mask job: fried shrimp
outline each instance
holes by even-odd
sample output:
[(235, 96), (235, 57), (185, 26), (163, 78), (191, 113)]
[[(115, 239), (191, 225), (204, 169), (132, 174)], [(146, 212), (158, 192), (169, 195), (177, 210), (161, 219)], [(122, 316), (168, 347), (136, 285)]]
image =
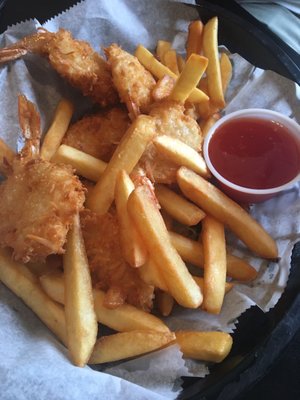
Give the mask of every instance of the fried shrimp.
[[(165, 100), (154, 104), (151, 109), (150, 116), (155, 117), (156, 131), (158, 135), (167, 135), (179, 139), (197, 151), (201, 151), (202, 137), (201, 130), (196, 120), (190, 116), (185, 114), (185, 109), (183, 105), (174, 101)], [(166, 160), (158, 154), (153, 144), (150, 143), (142, 157), (139, 166), (143, 168), (146, 172), (148, 177), (153, 181), (159, 183), (166, 183), (168, 184), (176, 182), (176, 172), (178, 168), (174, 163)]]
[(149, 109), (149, 106), (152, 102), (152, 91), (156, 84), (156, 82), (150, 72), (145, 69), (136, 57), (123, 50), (117, 44), (113, 44), (105, 49), (109, 64), (111, 65), (112, 71), (113, 81), (119, 93), (122, 102), (125, 103), (128, 109), (131, 120), (141, 113), (147, 113)]
[(113, 85), (110, 68), (106, 61), (96, 52), (92, 48), (87, 42), (74, 39), (69, 31), (61, 29), (56, 33), (53, 33), (41, 28), (37, 33), (26, 37), (9, 47), (0, 50), (0, 63), (6, 62), (20, 58), (29, 52), (36, 53), (42, 56), (47, 57), (52, 67), (73, 86), (81, 91), (85, 96), (89, 96), (94, 101), (102, 106), (112, 105), (118, 103), (118, 95)]
[(0, 247), (12, 247), (14, 259), (27, 263), (31, 261), (44, 261), (49, 254), (62, 254), (67, 233), (72, 222), (73, 216), (82, 208), (85, 197), (83, 187), (69, 166), (53, 164), (39, 158), (40, 136), (40, 119), (34, 105), (23, 96), (19, 96), (19, 114), (20, 124), (25, 140), (25, 144), (20, 154), (16, 155), (6, 172), (7, 178), (0, 186)]
[(63, 143), (78, 149), (108, 163), (113, 153), (130, 124), (127, 112), (122, 107), (116, 108), (96, 114), (84, 116), (84, 117), (70, 126), (63, 139)]
[(84, 210), (81, 214), (81, 222), (83, 235), (88, 259), (92, 274), (94, 286), (98, 287), (106, 292), (105, 301), (105, 305), (110, 308), (116, 307), (126, 302), (142, 309), (148, 311), (152, 308), (153, 292), (154, 288), (142, 281), (136, 270), (127, 264), (122, 255), (120, 240), (118, 220), (116, 214), (113, 210), (101, 216), (88, 210)]

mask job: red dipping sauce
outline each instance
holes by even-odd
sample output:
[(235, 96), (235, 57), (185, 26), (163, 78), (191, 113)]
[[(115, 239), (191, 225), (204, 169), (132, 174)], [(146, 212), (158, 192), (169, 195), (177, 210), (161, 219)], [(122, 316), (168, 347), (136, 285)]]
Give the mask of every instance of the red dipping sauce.
[(222, 190), (235, 200), (244, 203), (254, 203), (263, 201), (270, 198), (293, 185), (296, 181), (300, 180), (300, 125), (288, 117), (277, 112), (265, 109), (244, 109), (227, 115), (218, 120), (205, 137), (203, 148), (203, 153), (208, 167)]
[(226, 179), (238, 185), (249, 188), (260, 189), (267, 189), (283, 185), (293, 179), (300, 172), (300, 151), (299, 144), (289, 132), (287, 128), (278, 122), (271, 120), (249, 117), (245, 118), (239, 118), (227, 121), (216, 130), (210, 141), (208, 152), (210, 159), (216, 170)]

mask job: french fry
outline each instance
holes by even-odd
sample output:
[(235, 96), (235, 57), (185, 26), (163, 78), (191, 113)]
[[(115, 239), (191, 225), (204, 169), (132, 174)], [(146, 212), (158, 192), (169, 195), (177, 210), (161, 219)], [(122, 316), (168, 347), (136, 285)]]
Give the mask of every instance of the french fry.
[(60, 272), (55, 272), (49, 273), (42, 275), (39, 277), (40, 283), (43, 289), (48, 296), (52, 299), (59, 303), (64, 305), (65, 299), (64, 300), (65, 293), (65, 289), (64, 278), (63, 273), (59, 271)]
[[(173, 245), (176, 249), (184, 261), (192, 264), (198, 267), (203, 268), (204, 262), (203, 252), (203, 248), (202, 244), (197, 241), (187, 238), (177, 233), (169, 231), (170, 238)], [(227, 254), (227, 275), (233, 279), (242, 282), (247, 282), (252, 280), (257, 277), (257, 271), (250, 265), (242, 259), (231, 254)]]
[(44, 138), (40, 153), (42, 158), (45, 160), (50, 160), (56, 152), (59, 147), (64, 136), (67, 130), (72, 117), (74, 108), (72, 103), (66, 99), (62, 99), (59, 103), (56, 109), (53, 121)]
[[(164, 324), (162, 320), (151, 314), (135, 307), (129, 304), (123, 304), (114, 309), (109, 309), (104, 305), (105, 297), (105, 292), (94, 288), (93, 292), (95, 313), (97, 317), (98, 322), (117, 331), (127, 331), (143, 329), (148, 330), (153, 330), (163, 332), (169, 332), (168, 327)], [(54, 273), (52, 274), (47, 274), (40, 277), (41, 286), (50, 298), (64, 305), (64, 278), (63, 273)]]
[(156, 50), (156, 57), (157, 57), (159, 61), (163, 62), (165, 53), (169, 50), (171, 49), (171, 44), (169, 41), (159, 40), (158, 39)]
[[(176, 80), (177, 79), (177, 75), (173, 73), (170, 69), (165, 66), (156, 59), (151, 52), (141, 45), (139, 45), (136, 50), (135, 55), (144, 66), (148, 70), (158, 79), (164, 78), (162, 77), (166, 75), (172, 76), (171, 77)], [(198, 103), (207, 102), (209, 98), (206, 94), (199, 90), (200, 89), (195, 88), (192, 92), (189, 97), (190, 102)]]
[(198, 224), (205, 216), (205, 213), (199, 208), (192, 203), (188, 201), (183, 197), (171, 190), (167, 186), (161, 185), (155, 185), (155, 193), (158, 200), (162, 208), (172, 217), (183, 224), (190, 226)]
[(203, 303), (202, 305), (205, 310), (210, 313), (219, 314), (221, 310), (225, 293), (226, 273), (226, 249), (224, 225), (209, 215), (207, 215), (202, 222), (202, 230), (201, 234), (204, 253), (204, 280)]
[(158, 349), (175, 340), (175, 334), (170, 332), (163, 332), (140, 330), (135, 330), (137, 331), (124, 332), (102, 337), (97, 340), (94, 350), (89, 361), (89, 364), (97, 364), (111, 362), (129, 358), (148, 353)]
[(156, 263), (150, 258), (151, 259), (148, 259), (146, 263), (140, 267), (139, 266), (138, 272), (142, 280), (146, 283), (160, 289), (165, 292), (169, 290), (168, 289), (165, 281)]
[(81, 230), (79, 215), (74, 216), (73, 225), (68, 234), (67, 238), (66, 251), (63, 257), (64, 263), (65, 291), (65, 311), (67, 327), (68, 343), (68, 347), (75, 365), (80, 366), (84, 366), (88, 361), (94, 346), (97, 336), (97, 321), (94, 306), (90, 273)]
[(165, 317), (169, 316), (171, 314), (174, 304), (174, 300), (172, 296), (169, 293), (161, 291), (157, 291), (155, 297), (156, 304), (158, 308), (161, 315)]
[(232, 76), (232, 65), (230, 60), (227, 54), (226, 53), (222, 53), (220, 57), (220, 70), (221, 74), (222, 88), (224, 96), (226, 92), (230, 81)]
[(163, 209), (161, 209), (160, 212), (161, 214), (166, 227), (168, 230), (172, 230), (173, 228), (173, 222), (174, 222), (172, 217)]
[(153, 260), (157, 265), (166, 283), (169, 292), (178, 303), (186, 307), (193, 308), (199, 307), (202, 301), (202, 293), (190, 274), (186, 266), (171, 243), (169, 237), (168, 232), (156, 204), (153, 200), (152, 195), (146, 186), (140, 186), (131, 193), (128, 202), (128, 210), (138, 229)]
[(180, 55), (177, 54), (177, 61), (179, 72), (180, 74), (184, 68), (185, 64), (185, 62), (184, 58)]
[(199, 89), (208, 95), (208, 81), (207, 76), (203, 76), (205, 77), (202, 77), (198, 85)]
[(0, 138), (0, 174), (4, 175), (6, 174), (6, 170), (5, 165), (8, 161), (9, 164), (11, 164), (15, 156), (15, 154), (13, 150)]
[[(200, 117), (205, 120), (200, 125), (204, 138), (210, 126), (214, 124), (215, 120), (219, 119), (220, 115), (218, 113), (220, 107), (215, 104), (210, 100), (210, 101), (199, 104), (198, 111)], [(232, 73), (232, 66), (229, 58), (226, 53), (222, 53), (220, 59), (220, 64), (221, 82), (223, 94), (224, 98), (227, 90), (228, 85), (231, 79)], [(200, 81), (198, 86), (204, 93), (209, 94), (208, 81), (207, 77), (203, 77)], [(207, 121), (207, 125), (204, 125), (206, 121)]]
[(208, 59), (196, 54), (192, 54), (189, 58), (185, 64), (184, 68), (180, 74), (170, 95), (170, 99), (184, 103), (196, 87), (207, 67)]
[(107, 163), (90, 155), (79, 150), (62, 143), (54, 155), (51, 160), (52, 162), (68, 164), (72, 166), (76, 171), (77, 174), (83, 177), (92, 181), (97, 182), (104, 171), (107, 165)]
[(260, 224), (256, 221), (239, 205), (227, 196), (216, 187), (192, 171), (182, 166), (177, 173), (177, 181), (181, 190), (188, 198), (196, 203), (206, 212), (210, 214), (232, 230), (253, 252), (264, 258), (277, 259), (278, 255), (277, 245), (273, 238), (268, 234)]
[(118, 173), (123, 169), (128, 173), (130, 173), (138, 162), (148, 143), (152, 140), (155, 135), (155, 122), (153, 118), (141, 114), (131, 125), (123, 137), (107, 166), (96, 185), (87, 199), (87, 207), (93, 211), (101, 215), (107, 212), (114, 198), (115, 184)]
[(219, 58), (218, 43), (218, 17), (214, 17), (205, 24), (203, 32), (203, 50), (204, 56), (209, 59), (208, 66), (206, 72), (208, 79), (208, 91), (210, 99), (214, 105), (222, 109), (225, 105), (224, 94), (223, 94), (221, 74)]
[(232, 337), (228, 334), (224, 332), (216, 332), (212, 331), (208, 332), (192, 331), (176, 331), (176, 341), (180, 348), (185, 358), (189, 358), (219, 363), (219, 362), (223, 361), (230, 351), (232, 346)]
[(179, 70), (177, 62), (177, 55), (175, 50), (173, 49), (168, 49), (164, 54), (162, 61), (164, 65), (168, 68), (174, 73), (178, 76), (179, 74)]
[(104, 304), (105, 293), (99, 290), (94, 290), (93, 292), (94, 296), (95, 308), (98, 321), (103, 324), (117, 331), (123, 331), (121, 332), (136, 330), (151, 330), (161, 332), (169, 332), (168, 327), (160, 319), (153, 315), (135, 307), (129, 304), (123, 304), (114, 309), (108, 309)]
[(220, 117), (220, 114), (216, 113), (212, 115), (207, 119), (203, 121), (201, 121), (200, 126), (202, 132), (203, 138), (205, 138), (207, 134), (210, 129)]
[[(199, 286), (202, 292), (204, 291), (204, 281), (203, 277), (193, 276), (194, 279)], [(226, 282), (225, 285), (225, 294), (226, 294), (234, 287), (234, 283), (232, 282)], [(202, 309), (203, 307), (203, 302), (201, 307)]]
[(131, 219), (128, 214), (127, 209), (127, 202), (131, 192), (133, 191), (135, 187), (128, 174), (123, 169), (117, 177), (115, 191), (115, 200), (120, 232), (120, 242), (124, 259), (133, 267), (139, 267), (145, 263), (147, 258), (147, 251), (139, 233), (133, 224)]
[(180, 166), (185, 166), (205, 177), (210, 177), (210, 173), (206, 165), (204, 158), (195, 150), (180, 140), (166, 135), (162, 135), (157, 137), (152, 141), (158, 151), (169, 160)]
[(203, 23), (199, 20), (197, 20), (190, 23), (188, 29), (188, 34), (186, 50), (186, 59), (188, 60), (190, 56), (194, 53), (196, 54), (200, 54), (202, 49), (202, 43)]
[(0, 279), (3, 283), (6, 286), (22, 299), (23, 301), (59, 339), (62, 343), (67, 344), (66, 325), (65, 315), (63, 309), (60, 305), (53, 301), (45, 294), (40, 285), (37, 277), (23, 264), (13, 261), (11, 253), (6, 249), (0, 249)]

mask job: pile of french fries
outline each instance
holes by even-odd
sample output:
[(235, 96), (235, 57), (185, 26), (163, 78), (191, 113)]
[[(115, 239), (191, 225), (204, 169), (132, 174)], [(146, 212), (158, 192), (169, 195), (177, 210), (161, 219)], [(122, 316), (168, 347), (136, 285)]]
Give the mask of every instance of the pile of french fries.
[[(108, 163), (61, 143), (73, 113), (73, 105), (68, 101), (62, 100), (57, 108), (53, 123), (45, 136), (41, 152), (44, 159), (73, 165), (78, 175), (97, 183), (88, 195), (86, 206), (97, 213), (104, 214), (115, 203), (119, 222), (123, 256), (131, 267), (137, 268), (142, 279), (156, 287), (156, 305), (162, 316), (169, 316), (176, 302), (183, 307), (201, 309), (214, 314), (220, 313), (225, 295), (234, 285), (234, 281), (249, 282), (257, 276), (256, 270), (242, 259), (227, 252), (224, 228), (229, 228), (257, 255), (270, 259), (277, 259), (276, 243), (258, 223), (239, 205), (230, 199), (209, 181), (210, 173), (201, 154), (177, 139), (166, 136), (155, 136), (155, 127), (148, 116), (140, 115), (133, 122)], [(232, 347), (232, 338), (228, 333), (187, 331), (171, 332), (163, 320), (128, 304), (124, 304), (114, 309), (107, 309), (104, 304), (105, 293), (92, 287), (89, 267), (78, 214), (68, 235), (63, 262), (64, 272), (57, 271), (47, 264), (36, 269), (13, 261), (9, 249), (0, 249), (0, 280), (26, 303), (68, 348), (74, 364), (78, 366), (115, 361), (144, 354), (174, 343), (178, 344), (185, 357), (207, 361), (220, 362), (226, 357)], [(200, 124), (203, 136), (220, 116), (220, 111), (224, 108), (226, 90), (231, 78), (232, 68), (227, 54), (219, 55), (217, 38), (218, 28), (218, 18), (213, 18), (204, 25), (199, 21), (192, 22), (189, 27), (186, 59), (177, 54), (169, 42), (159, 40), (155, 56), (140, 44), (134, 54), (158, 81), (155, 93), (157, 99), (167, 92), (171, 100), (191, 104), (201, 118)], [(154, 185), (154, 192), (147, 184), (135, 185), (130, 176), (150, 141), (154, 144), (158, 152), (178, 166), (177, 176), (178, 192), (165, 185)], [(174, 221), (189, 228), (202, 225), (198, 241), (171, 230)], [(98, 323), (108, 326), (117, 332), (109, 336), (102, 336)], [(4, 144), (0, 142), (0, 155), (10, 159), (14, 156)], [(193, 276), (187, 267), (188, 263), (199, 269), (203, 276)]]

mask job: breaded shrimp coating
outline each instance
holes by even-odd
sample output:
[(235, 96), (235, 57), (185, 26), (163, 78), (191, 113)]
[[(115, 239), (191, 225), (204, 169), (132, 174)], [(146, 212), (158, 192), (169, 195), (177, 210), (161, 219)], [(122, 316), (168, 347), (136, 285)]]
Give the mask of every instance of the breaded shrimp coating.
[(96, 114), (88, 115), (71, 125), (65, 135), (63, 142), (65, 144), (73, 147), (102, 160), (108, 162), (124, 134), (128, 128), (130, 123), (127, 112), (122, 107), (116, 108)]
[(39, 117), (32, 103), (28, 102), (22, 95), (19, 99), (19, 116), (25, 139), (25, 145), (20, 154), (16, 156), (11, 165), (7, 167), (7, 178), (0, 186), (0, 247), (12, 247), (14, 259), (27, 263), (31, 261), (44, 261), (49, 254), (62, 254), (67, 234), (72, 222), (74, 214), (78, 213), (83, 206), (85, 195), (83, 187), (78, 178), (74, 175), (71, 167), (53, 164), (39, 158)]
[(94, 101), (102, 106), (113, 105), (119, 101), (117, 93), (113, 85), (110, 68), (108, 64), (87, 42), (80, 40), (75, 40), (69, 31), (61, 29), (55, 34), (44, 29), (39, 29), (37, 33), (26, 37), (12, 46), (0, 50), (0, 63), (6, 62), (15, 59), (20, 58), (28, 52), (36, 53), (48, 58), (50, 63), (55, 70), (73, 86), (80, 90), (85, 96), (89, 96)]
[(13, 248), (13, 258), (22, 262), (37, 261), (43, 261), (49, 254), (62, 254), (67, 233), (72, 222), (73, 215), (81, 209), (84, 201), (84, 191), (77, 177), (75, 177), (71, 168), (67, 166), (52, 164), (40, 159), (24, 162), (18, 160), (14, 161), (12, 173), (0, 187), (1, 202), (0, 207), (0, 246)]
[[(151, 109), (150, 115), (155, 118), (156, 128), (157, 135), (167, 135), (178, 139), (190, 146), (197, 151), (201, 151), (202, 137), (201, 130), (196, 120), (185, 114), (185, 109), (183, 105), (174, 101), (165, 100), (154, 104)], [(146, 172), (148, 177), (153, 181), (159, 183), (166, 183), (168, 184), (176, 182), (176, 172), (178, 168), (174, 163), (166, 160), (158, 153), (153, 144), (150, 143), (145, 151), (139, 164)]]
[(149, 106), (152, 102), (152, 91), (156, 84), (156, 82), (150, 72), (146, 70), (136, 57), (123, 50), (117, 44), (113, 44), (105, 49), (109, 64), (111, 65), (113, 80), (114, 84), (118, 91), (122, 102), (126, 104), (131, 118), (133, 119), (141, 113), (147, 113), (149, 109)]
[(105, 301), (105, 305), (110, 308), (114, 308), (126, 302), (142, 309), (148, 311), (152, 308), (153, 292), (154, 288), (142, 281), (136, 269), (129, 266), (124, 259), (121, 250), (118, 220), (115, 211), (113, 210), (101, 216), (89, 210), (84, 210), (81, 214), (81, 225), (88, 259), (91, 270), (94, 286), (98, 287), (106, 292)]

